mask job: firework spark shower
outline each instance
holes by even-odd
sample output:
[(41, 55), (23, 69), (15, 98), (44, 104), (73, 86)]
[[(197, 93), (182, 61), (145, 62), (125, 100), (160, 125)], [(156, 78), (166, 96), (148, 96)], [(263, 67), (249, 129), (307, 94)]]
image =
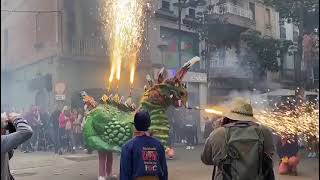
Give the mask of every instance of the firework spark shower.
[[(114, 79), (120, 80), (121, 72), (122, 67), (129, 67), (131, 76), (133, 76), (139, 58), (140, 52), (144, 38), (144, 34), (146, 17), (146, 6), (148, 5), (148, 1), (142, 0), (105, 0), (104, 2), (102, 14), (102, 20), (105, 27), (105, 33), (108, 41), (109, 47), (109, 52), (111, 60), (111, 66), (109, 78), (109, 87)], [(131, 85), (133, 82), (133, 77), (130, 77)]]
[(299, 135), (303, 137), (307, 141), (311, 137), (315, 137), (319, 142), (319, 109), (316, 104), (308, 102), (297, 107), (293, 110), (284, 110), (280, 111), (276, 110), (277, 111), (258, 110), (256, 116), (260, 123), (265, 125), (273, 129), (275, 133), (281, 136), (286, 136)]

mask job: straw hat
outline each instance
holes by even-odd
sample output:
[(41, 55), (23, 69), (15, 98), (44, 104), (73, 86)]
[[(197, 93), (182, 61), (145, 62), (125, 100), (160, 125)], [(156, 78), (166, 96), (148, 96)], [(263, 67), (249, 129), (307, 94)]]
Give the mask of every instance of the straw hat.
[(224, 112), (222, 116), (226, 117), (233, 120), (244, 121), (257, 121), (257, 120), (253, 115), (253, 109), (250, 103), (249, 103), (244, 99), (240, 98), (236, 98), (238, 99), (234, 99), (230, 106), (229, 105), (230, 109)]

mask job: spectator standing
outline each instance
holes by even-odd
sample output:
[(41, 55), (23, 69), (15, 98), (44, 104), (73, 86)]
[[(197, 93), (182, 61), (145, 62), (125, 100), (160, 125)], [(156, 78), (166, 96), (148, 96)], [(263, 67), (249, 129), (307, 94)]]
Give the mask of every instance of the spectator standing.
[[(9, 117), (1, 117), (1, 180), (11, 180), (12, 178), (10, 173), (9, 162), (9, 152), (12, 152), (14, 148), (15, 148), (27, 140), (31, 138), (33, 132), (27, 121), (23, 119), (21, 115), (15, 113), (11, 113), (10, 112)], [(13, 123), (16, 128), (16, 132), (9, 134), (5, 134), (5, 130), (7, 122), (9, 122)]]
[(42, 124), (40, 117), (40, 113), (38, 107), (34, 105), (32, 105), (30, 111), (26, 113), (25, 118), (30, 124), (30, 125), (33, 130), (33, 134), (29, 142), (28, 140), (24, 146), (25, 153), (26, 152), (32, 151), (36, 150), (38, 143), (39, 134), (40, 128)]
[(307, 151), (309, 152), (307, 156), (309, 158), (315, 158), (317, 157), (317, 153), (319, 150), (319, 145), (317, 141), (317, 138), (314, 136), (308, 136), (307, 141)]
[(65, 116), (65, 122), (66, 120), (65, 129), (65, 144), (64, 144), (67, 151), (71, 152), (72, 150), (73, 145), (72, 134), (72, 125), (74, 118), (73, 120), (74, 116), (74, 115), (72, 114), (76, 112), (72, 112), (68, 109), (69, 110), (66, 110), (64, 114)]
[(209, 137), (210, 134), (213, 130), (213, 124), (212, 120), (208, 117), (204, 117), (205, 124), (203, 137), (205, 138), (205, 139)]
[(66, 137), (65, 139), (66, 133), (65, 134), (66, 122), (66, 118), (65, 114), (68, 109), (68, 106), (64, 106), (59, 116), (59, 131), (60, 147), (59, 154), (60, 154), (64, 151), (65, 147), (65, 141)]
[(256, 123), (257, 121), (254, 117), (252, 107), (246, 100), (239, 99), (233, 101), (230, 105), (230, 110), (224, 113), (223, 125), (212, 132), (206, 142), (201, 157), (202, 162), (207, 165), (214, 165), (214, 169), (212, 179), (218, 180), (227, 179), (242, 179), (249, 180), (264, 179), (273, 180), (275, 179), (273, 171), (272, 159), (271, 159), (274, 149), (272, 134), (269, 129)]
[(61, 111), (57, 106), (54, 112), (51, 114), (50, 119), (48, 125), (49, 123), (49, 130), (48, 128), (49, 134), (54, 144), (54, 149), (55, 153), (57, 153), (59, 152), (60, 144), (59, 126), (59, 116), (61, 112)]
[(39, 131), (38, 146), (38, 150), (40, 150), (47, 151), (50, 143), (53, 144), (53, 141), (51, 141), (51, 137), (50, 139), (48, 134), (49, 121), (50, 117), (49, 112), (44, 109), (39, 109), (39, 114), (41, 119), (41, 123)]
[(152, 137), (148, 131), (151, 123), (150, 117), (148, 112), (142, 111), (135, 114), (134, 121), (135, 129), (136, 127), (135, 137), (127, 143), (122, 147), (120, 165), (120, 180), (168, 180), (168, 174), (164, 148), (160, 142), (156, 139)]
[(186, 149), (189, 150), (193, 150), (196, 143), (195, 132), (196, 134), (196, 129), (195, 122), (192, 118), (192, 115), (189, 114), (189, 115), (186, 121), (187, 121), (185, 125), (185, 133), (187, 146)]
[(75, 114), (74, 115), (75, 120), (73, 122), (73, 127), (72, 125), (73, 133), (73, 141), (74, 139), (73, 146), (74, 144), (73, 149), (74, 151), (76, 148), (81, 149), (82, 147), (82, 136), (81, 125), (83, 118), (83, 114), (81, 109), (78, 109), (77, 113)]

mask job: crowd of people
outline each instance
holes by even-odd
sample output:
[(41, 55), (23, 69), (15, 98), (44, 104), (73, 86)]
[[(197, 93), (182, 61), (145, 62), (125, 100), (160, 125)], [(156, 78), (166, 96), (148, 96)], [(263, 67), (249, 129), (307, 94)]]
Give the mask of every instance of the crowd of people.
[[(31, 138), (20, 146), (20, 149), (22, 152), (29, 153), (37, 151), (52, 151), (58, 154), (62, 154), (66, 152), (74, 153), (78, 150), (83, 149), (83, 141), (81, 124), (84, 117), (83, 108), (75, 109), (71, 110), (69, 106), (65, 106), (60, 110), (57, 106), (54, 111), (51, 113), (42, 109), (37, 106), (33, 105), (28, 112), (19, 112), (29, 123), (29, 124), (33, 130), (33, 134)], [(6, 111), (4, 110), (2, 113), (6, 112), (8, 114), (14, 110)]]

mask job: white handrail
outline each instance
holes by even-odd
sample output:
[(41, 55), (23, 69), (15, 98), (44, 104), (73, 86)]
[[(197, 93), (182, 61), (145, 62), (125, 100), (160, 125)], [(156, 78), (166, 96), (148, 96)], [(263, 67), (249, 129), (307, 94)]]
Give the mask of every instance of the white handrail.
[(226, 3), (221, 5), (215, 6), (214, 6), (213, 10), (209, 13), (212, 14), (232, 14), (247, 18), (252, 20), (253, 19), (253, 15), (251, 11), (243, 8), (239, 6), (234, 5), (230, 3)]

